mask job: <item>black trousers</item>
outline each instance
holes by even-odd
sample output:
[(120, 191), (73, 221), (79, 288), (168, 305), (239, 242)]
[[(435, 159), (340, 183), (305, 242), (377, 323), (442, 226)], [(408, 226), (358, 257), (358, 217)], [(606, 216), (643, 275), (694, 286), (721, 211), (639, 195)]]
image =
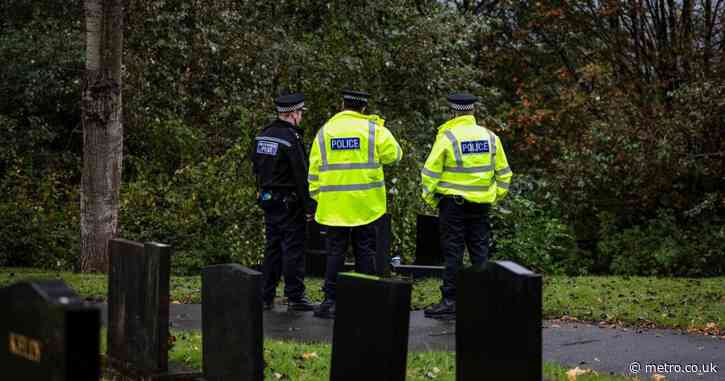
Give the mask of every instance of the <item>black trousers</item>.
[(369, 224), (355, 227), (343, 227), (327, 226), (327, 244), (326, 275), (323, 290), (327, 299), (336, 300), (336, 286), (338, 274), (344, 270), (345, 257), (351, 237), (354, 248), (353, 249), (355, 260), (355, 268), (357, 272), (372, 275), (376, 274), (376, 232), (374, 222)]
[(464, 244), (468, 251), (472, 265), (483, 264), (488, 258), (488, 248), (490, 237), (489, 211), (490, 205), (467, 202), (461, 198), (445, 197), (440, 200), (439, 207), (439, 218), (441, 250), (445, 260), (445, 268), (441, 290), (444, 298), (456, 300), (456, 277), (458, 272), (463, 266)]
[(295, 202), (286, 203), (281, 200), (268, 200), (261, 203), (262, 207), (265, 212), (265, 226), (266, 242), (263, 269), (264, 282), (263, 289), (263, 297), (265, 301), (272, 301), (276, 293), (276, 288), (283, 275), (285, 280), (284, 295), (289, 299), (297, 299), (303, 296), (305, 292), (304, 277), (305, 264), (304, 249), (305, 229), (304, 212), (302, 206)]

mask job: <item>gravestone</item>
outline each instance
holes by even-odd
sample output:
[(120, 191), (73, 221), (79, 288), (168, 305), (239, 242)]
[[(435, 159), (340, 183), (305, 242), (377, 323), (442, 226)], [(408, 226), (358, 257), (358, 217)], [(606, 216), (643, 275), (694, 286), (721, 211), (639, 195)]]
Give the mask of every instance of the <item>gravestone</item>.
[(0, 303), (3, 307), (0, 317), (0, 379), (32, 381), (98, 381), (100, 376), (100, 311), (96, 308), (84, 305), (80, 297), (63, 282), (58, 280), (22, 282), (0, 289)]
[(482, 265), (470, 267), (459, 272), (457, 283), (456, 350), (456, 381), (471, 381), (480, 380), (482, 375), (494, 380), (542, 381), (542, 277), (513, 262), (507, 261), (488, 261)]
[(411, 293), (411, 283), (394, 280), (383, 280), (377, 277), (353, 273), (341, 273), (338, 278), (336, 315), (333, 330), (332, 355), (330, 377), (330, 381), (353, 381), (360, 380), (401, 381), (405, 379), (409, 325)]
[[(326, 257), (327, 253), (326, 234), (326, 227), (314, 221), (307, 221), (305, 243), (306, 260), (305, 267), (307, 276), (325, 277), (326, 268)], [(378, 219), (372, 223), (375, 229), (376, 235), (376, 269), (377, 275), (382, 276), (390, 275), (390, 249), (392, 241), (391, 220), (391, 215), (386, 213)], [(355, 267), (347, 265), (346, 270), (353, 268)]]
[(262, 300), (262, 274), (236, 264), (226, 264), (205, 267), (202, 274), (202, 324), (204, 381), (264, 380)]
[(305, 251), (306, 255), (305, 260), (305, 271), (307, 276), (324, 277), (326, 268), (326, 255), (327, 251), (326, 238), (326, 231), (324, 226), (319, 224), (315, 220), (306, 222)]
[(171, 246), (153, 242), (143, 244), (138, 242), (121, 239), (111, 239), (109, 245), (108, 308), (107, 355), (106, 359), (110, 369), (132, 379), (155, 380), (189, 380), (194, 374), (188, 371), (169, 372), (168, 354), (169, 346), (169, 295)]
[(441, 250), (440, 245), (439, 220), (437, 216), (424, 215), (418, 214), (416, 222), (416, 252), (414, 264), (418, 266), (439, 266), (443, 264), (444, 260)]
[(390, 249), (392, 241), (391, 219), (391, 215), (386, 213), (374, 222), (376, 233), (376, 270), (378, 276), (390, 276)]

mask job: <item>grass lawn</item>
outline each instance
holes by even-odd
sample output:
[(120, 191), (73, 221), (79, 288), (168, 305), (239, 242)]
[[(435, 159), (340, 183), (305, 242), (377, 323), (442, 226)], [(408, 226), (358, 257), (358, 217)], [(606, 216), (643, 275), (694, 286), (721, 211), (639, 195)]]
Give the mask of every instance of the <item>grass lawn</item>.
[[(331, 357), (331, 346), (327, 344), (312, 344), (273, 340), (265, 340), (264, 358), (268, 366), (265, 371), (265, 380), (328, 380)], [(455, 354), (450, 352), (408, 352), (407, 374), (406, 381), (428, 381), (432, 380), (449, 381), (455, 380)], [(197, 332), (177, 332), (175, 344), (170, 353), (170, 360), (182, 363), (191, 368), (200, 369), (202, 364), (201, 353), (201, 334)], [(546, 363), (544, 367), (544, 376), (547, 381), (567, 381), (566, 369), (556, 364)], [(622, 381), (633, 379), (619, 376), (591, 374), (577, 377), (580, 381)]]
[[(654, 326), (704, 330), (714, 333), (725, 329), (725, 277), (700, 279), (608, 276), (604, 277), (580, 277), (550, 276), (544, 278), (544, 296), (543, 311), (546, 318), (570, 318), (588, 321), (604, 321), (629, 325)], [(106, 276), (95, 274), (77, 274), (65, 272), (52, 272), (23, 268), (0, 268), (0, 286), (22, 279), (63, 279), (83, 297), (105, 300), (107, 285)], [(200, 303), (201, 276), (171, 277), (171, 301), (182, 303)], [(414, 282), (412, 301), (412, 309), (421, 309), (439, 299), (440, 279), (425, 279)], [(320, 302), (323, 297), (321, 290), (323, 279), (309, 277), (306, 281), (308, 297)]]

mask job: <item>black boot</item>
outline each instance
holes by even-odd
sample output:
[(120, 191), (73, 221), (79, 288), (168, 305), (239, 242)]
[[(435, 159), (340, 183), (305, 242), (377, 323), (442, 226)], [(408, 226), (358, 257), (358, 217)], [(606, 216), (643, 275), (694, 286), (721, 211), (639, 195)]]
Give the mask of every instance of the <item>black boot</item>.
[(434, 304), (424, 310), (424, 316), (430, 318), (446, 319), (455, 318), (456, 312), (456, 303), (454, 299), (443, 298), (440, 303)]
[(310, 311), (314, 310), (317, 305), (318, 304), (312, 303), (307, 297), (303, 296), (295, 299), (288, 299), (288, 309), (295, 311)]
[(334, 300), (330, 299), (326, 299), (314, 310), (314, 316), (321, 318), (334, 319), (335, 315), (336, 306)]

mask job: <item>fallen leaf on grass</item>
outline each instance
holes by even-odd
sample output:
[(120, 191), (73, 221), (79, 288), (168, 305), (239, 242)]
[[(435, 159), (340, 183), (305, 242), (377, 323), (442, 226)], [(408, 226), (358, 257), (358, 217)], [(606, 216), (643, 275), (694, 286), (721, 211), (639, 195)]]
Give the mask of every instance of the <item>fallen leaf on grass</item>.
[(316, 352), (305, 352), (301, 355), (304, 360), (308, 360), (320, 358)]
[(579, 376), (596, 373), (592, 369), (588, 369), (576, 367), (572, 369), (571, 369), (566, 372), (567, 378), (568, 381), (576, 381), (578, 376)]
[(283, 375), (280, 373), (276, 372), (272, 374), (274, 375), (273, 376), (278, 380), (282, 379)]
[(665, 375), (657, 374), (656, 373), (652, 375), (652, 380), (655, 381), (665, 381), (666, 379)]

